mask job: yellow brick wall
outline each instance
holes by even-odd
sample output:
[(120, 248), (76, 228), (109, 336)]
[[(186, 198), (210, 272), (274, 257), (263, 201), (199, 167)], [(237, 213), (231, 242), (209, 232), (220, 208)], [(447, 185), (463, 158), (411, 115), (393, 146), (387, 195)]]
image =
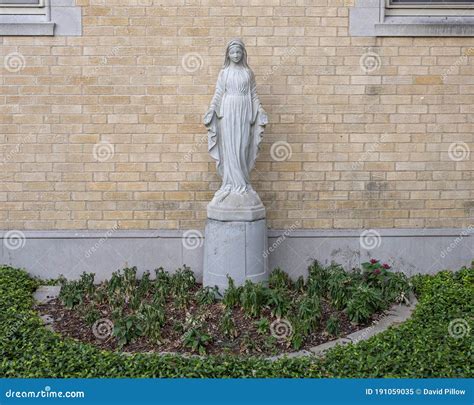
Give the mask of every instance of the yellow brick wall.
[(83, 37), (0, 37), (1, 63), (0, 89), (0, 229), (109, 229), (119, 224), (120, 229), (183, 229), (203, 227), (206, 215), (205, 208), (219, 184), (214, 164), (207, 152), (206, 132), (201, 121), (212, 97), (226, 42), (233, 37), (242, 37), (248, 48), (249, 62), (256, 75), (259, 93), (270, 120), (252, 182), (267, 207), (270, 228), (286, 228), (298, 221), (301, 228), (401, 228), (464, 227), (471, 223), (474, 214), (473, 137), (474, 87), (473, 38), (365, 38), (348, 36), (348, 14), (352, 1), (336, 0), (77, 0), (83, 14)]

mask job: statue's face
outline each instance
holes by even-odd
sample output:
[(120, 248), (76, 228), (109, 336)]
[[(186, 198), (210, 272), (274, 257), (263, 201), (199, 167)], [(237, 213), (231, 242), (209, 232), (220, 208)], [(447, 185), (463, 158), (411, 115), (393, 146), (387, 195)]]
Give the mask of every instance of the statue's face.
[(234, 46), (230, 48), (229, 52), (229, 56), (231, 60), (235, 63), (239, 63), (241, 61), (243, 54), (242, 50), (240, 46)]

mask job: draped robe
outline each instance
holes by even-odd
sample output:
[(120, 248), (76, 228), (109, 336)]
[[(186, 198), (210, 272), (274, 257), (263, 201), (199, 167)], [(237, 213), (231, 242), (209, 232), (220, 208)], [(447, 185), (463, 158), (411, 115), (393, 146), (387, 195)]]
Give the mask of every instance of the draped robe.
[(222, 186), (218, 192), (227, 194), (231, 192), (243, 194), (252, 189), (250, 182), (250, 172), (254, 168), (266, 122), (261, 115), (260, 108), (260, 102), (256, 90), (256, 84), (253, 72), (249, 69), (242, 66), (230, 65), (220, 71), (217, 82), (214, 96), (211, 103), (211, 107), (215, 112), (211, 121), (208, 125), (208, 149), (211, 156), (216, 162), (217, 171), (222, 179)]

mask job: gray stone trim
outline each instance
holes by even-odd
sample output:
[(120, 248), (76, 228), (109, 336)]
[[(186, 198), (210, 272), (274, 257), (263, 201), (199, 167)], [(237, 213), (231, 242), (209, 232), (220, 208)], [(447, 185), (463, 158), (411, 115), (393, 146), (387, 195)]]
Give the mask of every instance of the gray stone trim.
[[(148, 230), (112, 230), (60, 230), (30, 231), (20, 231), (25, 235), (26, 239), (98, 239), (107, 237), (109, 239), (140, 239), (163, 238), (168, 238), (181, 239), (186, 231), (187, 230), (158, 230), (154, 231)], [(4, 237), (8, 230), (0, 230), (0, 238)]]
[(74, 5), (74, 0), (52, 0), (51, 11), (51, 20), (56, 24), (54, 36), (82, 36), (82, 12), (81, 7)]
[(385, 15), (385, 0), (356, 0), (355, 5), (349, 9), (349, 34), (352, 36), (382, 37), (383, 36), (403, 36), (414, 37), (418, 36), (427, 37), (469, 37), (474, 36), (474, 18), (471, 16), (435, 16), (431, 17), (423, 16), (389, 16)]
[[(174, 271), (184, 265), (190, 266), (198, 280), (202, 280), (204, 252), (204, 230), (131, 230), (112, 229), (96, 231), (79, 230), (43, 231), (0, 231), (0, 263), (27, 269), (31, 274), (45, 278), (57, 277), (62, 274), (69, 278), (78, 278), (83, 271), (96, 273), (97, 281), (109, 278), (113, 271), (129, 266), (137, 266), (140, 273), (146, 270), (152, 270), (162, 266), (166, 271)], [(474, 224), (464, 229), (341, 229), (333, 230), (305, 229), (269, 230), (267, 251), (269, 270), (279, 267), (294, 279), (307, 274), (307, 269), (314, 259), (327, 266), (332, 262), (341, 263), (347, 271), (373, 258), (386, 261), (397, 271), (402, 271), (409, 275), (419, 273), (432, 274), (445, 269), (455, 270), (470, 264), (474, 257)]]
[(75, 0), (50, 0), (50, 5), (45, 6), (45, 13), (36, 15), (20, 14), (0, 14), (0, 36), (78, 36), (82, 35), (82, 12), (81, 7), (75, 5)]
[[(313, 238), (317, 237), (330, 238), (353, 237), (359, 237), (361, 233), (365, 229), (343, 229), (337, 230), (329, 229), (328, 230), (322, 229), (307, 229), (309, 230), (302, 229), (293, 231), (281, 230), (269, 230), (268, 233), (269, 237), (279, 237), (287, 233), (286, 238)], [(389, 228), (385, 229), (377, 229), (377, 232), (382, 236), (401, 237), (452, 236), (458, 236), (462, 230), (455, 228), (435, 228), (413, 229), (398, 229)], [(470, 232), (474, 234), (474, 230)]]
[(453, 24), (448, 23), (438, 24), (434, 23), (430, 24), (409, 24), (391, 23), (375, 24), (375, 32), (376, 36), (394, 36), (401, 37), (405, 36), (412, 37), (416, 36), (433, 37), (441, 37), (445, 36), (460, 37), (470, 37), (474, 36), (474, 22), (469, 24), (465, 23), (460, 24), (452, 23)]
[[(82, 230), (46, 230), (42, 231), (32, 230), (21, 231), (27, 239), (99, 239), (105, 237), (109, 239), (122, 239), (175, 238), (181, 239), (188, 230)], [(354, 237), (358, 238), (365, 229), (318, 229), (276, 230), (268, 229), (268, 236), (271, 238), (277, 238), (281, 236), (288, 238), (337, 238)], [(398, 228), (388, 228), (384, 229), (376, 229), (381, 236), (398, 237), (423, 237), (450, 236), (455, 237), (460, 235), (464, 231), (469, 232), (465, 237), (474, 236), (474, 228), (470, 231), (456, 228), (426, 228), (420, 229)], [(0, 230), (0, 238), (2, 238), (11, 230)]]
[(24, 23), (18, 22), (16, 23), (0, 23), (0, 35), (3, 36), (54, 36), (54, 28), (55, 24), (53, 22), (31, 23)]

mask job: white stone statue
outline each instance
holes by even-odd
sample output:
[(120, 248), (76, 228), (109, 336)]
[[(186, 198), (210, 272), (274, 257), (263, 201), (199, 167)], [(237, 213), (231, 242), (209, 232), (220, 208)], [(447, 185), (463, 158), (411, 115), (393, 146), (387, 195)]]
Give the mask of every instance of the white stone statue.
[(268, 122), (267, 114), (262, 107), (257, 94), (254, 74), (247, 62), (247, 55), (244, 43), (239, 38), (229, 42), (227, 46), (224, 65), (219, 74), (214, 95), (209, 109), (204, 117), (204, 123), (208, 130), (208, 147), (211, 157), (216, 160), (217, 173), (222, 177), (222, 185), (208, 206), (208, 218), (224, 221), (253, 221), (265, 217), (265, 209), (258, 195), (253, 189), (250, 183), (250, 174), (255, 165), (265, 126)]

